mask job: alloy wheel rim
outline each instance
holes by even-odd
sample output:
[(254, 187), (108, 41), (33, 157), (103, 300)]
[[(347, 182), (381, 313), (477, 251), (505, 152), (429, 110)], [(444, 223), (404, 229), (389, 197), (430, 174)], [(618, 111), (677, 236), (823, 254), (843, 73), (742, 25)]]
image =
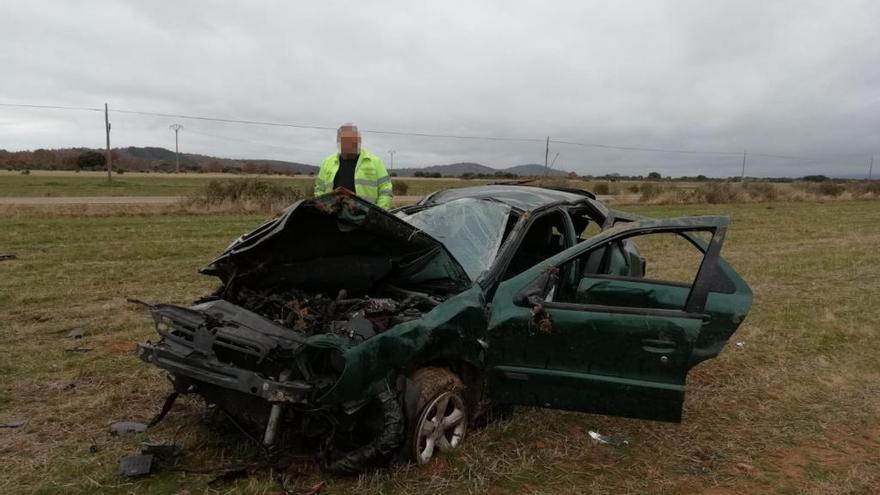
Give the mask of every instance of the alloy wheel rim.
[(438, 451), (445, 452), (458, 448), (466, 432), (466, 413), (463, 401), (459, 395), (449, 392), (444, 392), (436, 397), (425, 409), (419, 421), (416, 438), (416, 451), (419, 463), (423, 464), (429, 462)]

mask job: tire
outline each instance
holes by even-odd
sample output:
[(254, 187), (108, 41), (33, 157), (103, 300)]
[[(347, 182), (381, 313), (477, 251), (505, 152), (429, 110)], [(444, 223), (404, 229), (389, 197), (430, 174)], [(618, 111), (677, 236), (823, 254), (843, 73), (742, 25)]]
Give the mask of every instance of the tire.
[(405, 447), (406, 457), (418, 464), (427, 464), (440, 452), (448, 452), (458, 448), (466, 436), (469, 417), (467, 406), (463, 393), (464, 387), (459, 377), (448, 369), (437, 367), (425, 367), (414, 372), (410, 378), (417, 385), (419, 392), (417, 403), (415, 421), (408, 427)]

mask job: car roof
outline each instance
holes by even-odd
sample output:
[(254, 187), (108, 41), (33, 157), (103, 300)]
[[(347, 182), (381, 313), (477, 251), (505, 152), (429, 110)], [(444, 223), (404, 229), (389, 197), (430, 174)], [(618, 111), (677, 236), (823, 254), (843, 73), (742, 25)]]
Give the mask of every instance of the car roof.
[(572, 189), (566, 190), (524, 185), (488, 185), (480, 186), (445, 189), (430, 195), (423, 199), (419, 204), (424, 205), (440, 204), (459, 199), (466, 198), (483, 199), (497, 201), (523, 211), (530, 211), (552, 203), (581, 203), (590, 202), (595, 203), (594, 196), (589, 192)]

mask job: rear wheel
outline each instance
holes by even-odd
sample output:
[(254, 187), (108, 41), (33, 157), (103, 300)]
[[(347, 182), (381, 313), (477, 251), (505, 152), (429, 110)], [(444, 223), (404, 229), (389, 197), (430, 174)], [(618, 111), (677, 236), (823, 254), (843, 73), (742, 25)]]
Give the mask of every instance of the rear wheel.
[(407, 442), (408, 457), (419, 464), (425, 464), (429, 462), (441, 452), (448, 452), (458, 448), (467, 434), (468, 413), (463, 393), (464, 387), (460, 379), (447, 368), (427, 367), (416, 371), (410, 378), (418, 385), (420, 391), (416, 409), (418, 413), (414, 423), (408, 431)]

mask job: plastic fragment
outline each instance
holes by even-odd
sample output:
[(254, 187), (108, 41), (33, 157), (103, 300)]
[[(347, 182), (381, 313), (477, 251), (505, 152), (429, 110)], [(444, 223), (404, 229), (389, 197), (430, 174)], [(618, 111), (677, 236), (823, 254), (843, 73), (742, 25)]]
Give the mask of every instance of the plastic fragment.
[(153, 459), (153, 455), (147, 454), (140, 454), (123, 457), (120, 461), (119, 468), (119, 475), (129, 477), (140, 476), (148, 474), (152, 471)]
[(112, 434), (119, 436), (123, 436), (132, 433), (140, 433), (145, 431), (147, 427), (145, 423), (122, 421), (124, 422), (118, 422), (111, 424), (110, 429)]
[(629, 441), (625, 439), (618, 439), (603, 435), (595, 431), (590, 430), (588, 433), (589, 437), (593, 440), (594, 443), (599, 444), (609, 445), (616, 446), (624, 446), (629, 445)]

